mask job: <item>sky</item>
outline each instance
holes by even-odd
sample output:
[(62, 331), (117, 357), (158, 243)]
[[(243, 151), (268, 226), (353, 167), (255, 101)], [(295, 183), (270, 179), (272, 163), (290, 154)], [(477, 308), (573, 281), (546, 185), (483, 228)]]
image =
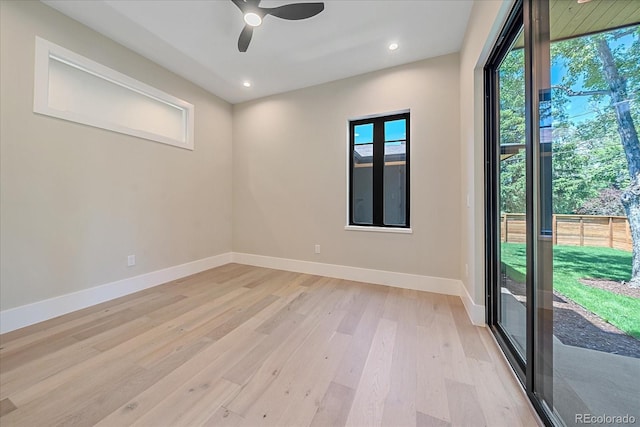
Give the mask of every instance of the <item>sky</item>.
[[(385, 141), (397, 141), (406, 139), (406, 122), (404, 118), (400, 120), (394, 120), (385, 122)], [(373, 141), (373, 124), (365, 124), (361, 125), (355, 126), (355, 145), (361, 144), (370, 143)]]
[[(569, 118), (573, 119), (574, 123), (579, 123), (595, 117), (595, 113), (590, 106), (591, 96), (574, 96), (569, 98), (569, 102), (566, 106), (566, 112)], [(562, 78), (567, 72), (567, 68), (559, 61), (552, 61), (551, 72), (551, 85), (557, 85), (561, 84)], [(610, 43), (612, 49), (622, 48), (627, 49), (633, 41), (633, 35), (628, 35)], [(581, 79), (578, 83), (570, 89), (577, 91), (585, 90)], [(600, 96), (600, 102), (602, 106), (607, 106), (610, 101), (608, 96)]]

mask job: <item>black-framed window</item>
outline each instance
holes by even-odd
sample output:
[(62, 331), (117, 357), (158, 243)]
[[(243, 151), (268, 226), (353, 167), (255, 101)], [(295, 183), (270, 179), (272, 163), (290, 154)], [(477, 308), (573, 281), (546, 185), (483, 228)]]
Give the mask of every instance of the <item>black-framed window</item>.
[(410, 227), (409, 190), (409, 146), (410, 112), (349, 121), (350, 160), (349, 179), (349, 225), (361, 226), (406, 228)]

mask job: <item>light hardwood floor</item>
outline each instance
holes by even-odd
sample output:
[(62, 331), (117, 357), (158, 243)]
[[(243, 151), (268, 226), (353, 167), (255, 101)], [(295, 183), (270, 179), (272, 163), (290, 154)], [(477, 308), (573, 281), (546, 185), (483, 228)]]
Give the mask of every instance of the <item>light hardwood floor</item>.
[(459, 298), (441, 295), (253, 267), (230, 264), (0, 336), (0, 426), (94, 425), (103, 426), (395, 426), (533, 426), (538, 425), (519, 387), (486, 329), (471, 326)]

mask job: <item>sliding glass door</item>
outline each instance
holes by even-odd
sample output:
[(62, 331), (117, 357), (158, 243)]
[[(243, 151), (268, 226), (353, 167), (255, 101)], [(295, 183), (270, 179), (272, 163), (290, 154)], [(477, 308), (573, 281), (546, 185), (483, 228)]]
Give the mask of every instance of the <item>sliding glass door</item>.
[(512, 23), (511, 31), (503, 38), (504, 52), (496, 65), (492, 78), (497, 98), (495, 114), (495, 135), (496, 149), (492, 154), (495, 167), (496, 190), (494, 207), (499, 225), (494, 228), (496, 263), (494, 267), (496, 308), (495, 313), (495, 320), (500, 336), (513, 355), (518, 366), (523, 368), (526, 357), (526, 301), (526, 262), (527, 258), (526, 229), (527, 209), (526, 188), (525, 117), (525, 72), (522, 19)]
[(640, 124), (640, 4), (634, 1), (572, 0), (526, 0), (516, 3), (485, 68), (486, 110), (487, 302), (489, 324), (544, 422), (549, 425), (620, 425), (640, 423), (640, 225), (640, 144), (637, 137)]
[[(606, 425), (640, 424), (640, 289), (632, 286), (633, 229), (640, 226), (639, 194), (635, 191), (640, 170), (640, 144), (636, 133), (640, 122), (640, 25), (640, 4), (636, 2), (599, 1), (581, 2), (550, 0), (532, 17), (539, 22), (540, 44), (534, 51), (535, 59), (544, 64), (537, 85), (538, 93), (549, 93), (548, 100), (540, 101), (541, 123), (538, 144), (541, 148), (540, 173), (548, 181), (547, 188), (541, 188), (540, 203), (548, 205), (548, 212), (541, 212), (549, 238), (542, 255), (549, 265), (537, 286), (548, 289), (549, 298), (540, 303), (552, 316), (543, 333), (550, 337), (542, 354), (542, 363), (551, 366), (549, 387), (534, 383), (534, 389), (547, 408), (567, 425), (580, 425), (588, 422)], [(624, 240), (615, 230), (623, 223), (625, 230)]]

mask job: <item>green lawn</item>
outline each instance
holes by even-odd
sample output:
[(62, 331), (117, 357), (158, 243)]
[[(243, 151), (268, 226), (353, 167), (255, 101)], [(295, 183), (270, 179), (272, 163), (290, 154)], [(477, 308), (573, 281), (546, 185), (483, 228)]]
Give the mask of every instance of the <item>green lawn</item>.
[[(578, 279), (584, 278), (605, 279), (617, 281), (630, 281), (632, 253), (608, 248), (565, 246), (554, 246), (554, 289), (617, 327), (628, 334), (640, 339), (640, 299), (623, 296), (581, 284)], [(521, 281), (526, 270), (525, 265), (525, 245), (516, 243), (502, 243), (502, 260), (506, 265), (507, 269), (506, 273), (515, 280)]]

